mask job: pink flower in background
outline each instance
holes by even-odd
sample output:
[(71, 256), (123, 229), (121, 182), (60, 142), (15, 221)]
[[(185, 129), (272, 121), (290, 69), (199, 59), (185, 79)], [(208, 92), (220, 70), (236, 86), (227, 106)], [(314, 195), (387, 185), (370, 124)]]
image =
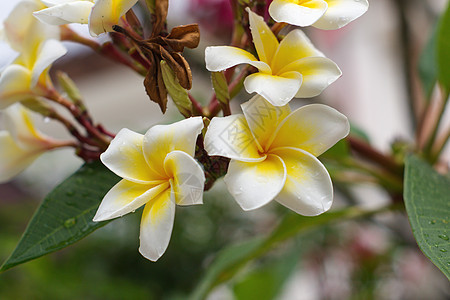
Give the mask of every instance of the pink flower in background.
[(220, 37), (225, 37), (230, 35), (233, 27), (233, 16), (231, 6), (229, 0), (191, 0), (190, 9), (190, 14), (197, 20), (201, 27), (213, 34), (220, 34)]

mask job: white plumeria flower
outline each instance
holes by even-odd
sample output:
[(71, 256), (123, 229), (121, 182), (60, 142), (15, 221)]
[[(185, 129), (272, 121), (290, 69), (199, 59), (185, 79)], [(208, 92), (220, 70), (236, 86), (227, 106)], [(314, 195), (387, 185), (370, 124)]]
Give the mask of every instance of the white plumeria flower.
[(4, 34), (7, 41), (13, 49), (20, 53), (13, 63), (5, 68), (0, 75), (0, 109), (3, 109), (14, 103), (32, 98), (43, 93), (42, 88), (48, 86), (50, 80), (48, 73), (51, 64), (57, 59), (64, 55), (67, 51), (59, 40), (60, 36), (60, 31), (58, 27), (45, 24), (33, 17), (32, 13), (40, 9), (44, 6), (37, 1), (26, 0), (19, 3), (13, 10), (4, 22)]
[(165, 252), (170, 239), (174, 220), (175, 205), (187, 205), (202, 204), (202, 200), (205, 177), (201, 167), (194, 158), (197, 137), (203, 127), (202, 117), (194, 117), (169, 125), (158, 125), (149, 129), (146, 134), (142, 135), (123, 128), (112, 141), (109, 147), (101, 156), (101, 161), (112, 171), (123, 179), (106, 194), (93, 220), (100, 221), (116, 218), (133, 211), (145, 204), (141, 222), (139, 252), (148, 259), (155, 261)]
[(33, 14), (42, 21), (54, 25), (60, 25), (74, 23), (89, 24), (89, 30), (92, 36), (97, 36), (103, 33), (113, 31), (112, 26), (118, 24), (121, 17), (136, 4), (137, 0), (58, 0), (45, 0), (44, 3), (49, 7)]
[(217, 155), (231, 158), (227, 173), (224, 179), (230, 193), (244, 210), (251, 210), (261, 207), (274, 199), (288, 208), (300, 214), (308, 216), (318, 215), (328, 210), (331, 206), (333, 198), (333, 191), (331, 179), (326, 169), (316, 157), (320, 155), (349, 133), (349, 124), (346, 117), (334, 109), (325, 105), (317, 104), (308, 105), (291, 112), (288, 105), (277, 107), (272, 105), (260, 96), (256, 95), (249, 101), (241, 105), (244, 114), (212, 118), (205, 137), (205, 148), (209, 155)]
[(255, 67), (260, 71), (245, 78), (244, 85), (248, 93), (256, 92), (265, 98), (272, 104), (276, 106), (281, 106), (286, 104), (294, 97), (304, 98), (317, 96), (329, 85), (342, 75), (337, 65), (315, 48), (303, 32), (299, 29), (291, 31), (280, 43), (262, 18), (247, 8), (249, 14), (250, 28), (259, 60), (249, 53), (241, 49), (229, 46), (207, 47), (205, 51), (206, 68), (210, 71), (221, 71), (239, 64), (246, 63)]
[(32, 117), (31, 112), (20, 104), (17, 103), (4, 110), (3, 115), (6, 130), (0, 131), (0, 183), (8, 181), (24, 170), (29, 165), (38, 157), (45, 152), (49, 150), (65, 146), (68, 144), (67, 142), (59, 141), (45, 135), (36, 129)]
[(313, 26), (320, 29), (328, 30), (339, 29), (364, 14), (368, 9), (369, 4), (367, 0), (274, 0), (269, 7), (269, 14), (276, 22), (284, 22), (298, 26)]

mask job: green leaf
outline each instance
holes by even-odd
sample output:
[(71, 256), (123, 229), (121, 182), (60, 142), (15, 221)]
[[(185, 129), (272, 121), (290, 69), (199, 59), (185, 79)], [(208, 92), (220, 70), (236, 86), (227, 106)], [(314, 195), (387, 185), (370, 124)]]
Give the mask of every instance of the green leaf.
[(419, 73), (422, 83), (426, 98), (430, 99), (433, 89), (437, 79), (437, 63), (436, 54), (437, 32), (437, 26), (435, 26), (429, 39), (420, 57), (419, 64)]
[(437, 41), (437, 57), (438, 75), (438, 79), (446, 91), (446, 94), (450, 92), (450, 36), (450, 3), (449, 3), (446, 10), (442, 16), (439, 22)]
[(161, 62), (161, 67), (164, 84), (169, 94), (180, 112), (183, 116), (188, 117), (192, 116), (192, 104), (189, 98), (188, 93), (180, 84), (177, 79), (174, 72), (167, 64), (163, 59)]
[(298, 245), (292, 252), (278, 259), (264, 264), (260, 266), (248, 274), (233, 287), (234, 295), (237, 300), (255, 299), (262, 300), (268, 300), (275, 299), (282, 289), (285, 282), (290, 276), (295, 269), (300, 253)]
[(368, 143), (370, 143), (370, 139), (367, 133), (361, 128), (352, 123), (351, 122), (350, 135), (351, 135), (355, 136), (367, 142)]
[(230, 95), (229, 93), (227, 81), (223, 72), (211, 72), (211, 78), (214, 90), (215, 90), (217, 100), (222, 103), (224, 104), (228, 104), (230, 100)]
[(272, 249), (275, 246), (284, 241), (297, 235), (330, 223), (345, 219), (352, 219), (367, 216), (389, 209), (390, 208), (383, 208), (379, 210), (369, 211), (354, 207), (338, 211), (330, 212), (314, 217), (307, 217), (289, 212), (283, 219), (276, 229), (268, 236), (264, 238), (255, 238), (237, 245), (233, 245), (219, 252), (216, 258), (211, 264), (197, 287), (193, 292), (190, 299), (204, 299), (210, 290), (219, 284), (229, 279), (246, 265), (249, 261), (262, 256)]
[(350, 152), (348, 140), (343, 139), (339, 141), (333, 146), (320, 156), (320, 158), (332, 159), (336, 160), (343, 159), (349, 156)]
[(102, 226), (106, 225), (109, 221), (101, 222), (93, 222), (92, 219), (99, 205), (101, 200), (106, 193), (120, 178), (111, 172), (99, 162), (94, 162), (83, 166), (74, 174), (54, 189), (45, 199), (34, 215), (12, 255), (7, 260), (0, 269), (1, 272), (23, 263), (61, 249), (73, 244)]
[(409, 156), (406, 161), (404, 197), (406, 209), (413, 233), (419, 247), (426, 256), (450, 279), (450, 248), (449, 235), (450, 197), (450, 180), (439, 174), (425, 162), (415, 156)]

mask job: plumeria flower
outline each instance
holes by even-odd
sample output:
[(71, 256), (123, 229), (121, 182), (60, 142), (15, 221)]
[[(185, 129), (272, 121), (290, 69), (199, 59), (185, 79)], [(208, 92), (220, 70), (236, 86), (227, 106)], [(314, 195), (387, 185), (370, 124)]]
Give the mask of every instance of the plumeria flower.
[(67, 51), (59, 40), (60, 34), (59, 28), (51, 25), (45, 24), (33, 17), (32, 13), (40, 9), (44, 6), (37, 1), (26, 0), (19, 3), (13, 10), (4, 22), (4, 32), (5, 38), (12, 48), (20, 53), (13, 63), (5, 68), (0, 75), (0, 109), (3, 109), (14, 103), (45, 94), (45, 88), (50, 85), (50, 79), (48, 73), (51, 64), (57, 59), (64, 55)]
[(284, 22), (299, 26), (309, 26), (311, 25), (317, 28), (328, 30), (341, 28), (362, 15), (367, 11), (369, 4), (367, 0), (274, 0), (269, 7), (269, 14), (276, 22)]
[(257, 68), (259, 72), (249, 75), (244, 82), (245, 89), (250, 93), (256, 92), (268, 100), (272, 105), (279, 106), (285, 105), (294, 97), (304, 98), (317, 96), (329, 85), (342, 75), (337, 65), (316, 49), (302, 31), (298, 29), (292, 31), (279, 43), (276, 37), (261, 17), (257, 15), (248, 9), (251, 32), (259, 60), (249, 53), (241, 49), (229, 46), (207, 47), (205, 51), (206, 68), (210, 71), (221, 71), (238, 64), (247, 63)]
[(89, 24), (89, 30), (92, 36), (96, 36), (106, 32), (112, 32), (112, 26), (118, 24), (121, 17), (136, 4), (137, 0), (58, 0), (42, 0), (48, 7), (33, 14), (42, 21), (54, 25), (60, 25), (74, 23)]
[(123, 128), (112, 141), (109, 147), (101, 156), (101, 161), (112, 171), (123, 179), (108, 192), (102, 201), (93, 221), (101, 221), (116, 218), (133, 211), (145, 204), (141, 220), (139, 252), (148, 259), (155, 261), (165, 252), (169, 242), (173, 226), (175, 211), (175, 205), (187, 205), (202, 204), (203, 189), (205, 178), (202, 168), (193, 157), (195, 150), (196, 140), (203, 127), (202, 117), (194, 117), (169, 125), (158, 125), (151, 128), (143, 135), (134, 132)]
[(6, 182), (21, 172), (43, 153), (49, 150), (66, 146), (70, 144), (70, 142), (59, 141), (45, 135), (36, 129), (32, 116), (30, 111), (20, 104), (16, 103), (3, 111), (3, 118), (5, 125), (5, 130), (0, 131), (0, 183)]
[(227, 173), (224, 179), (230, 193), (244, 210), (251, 210), (261, 207), (274, 199), (288, 208), (300, 214), (308, 216), (318, 215), (328, 210), (331, 206), (333, 198), (333, 191), (331, 179), (326, 169), (316, 157), (320, 155), (349, 133), (349, 124), (346, 117), (334, 109), (325, 105), (315, 104), (304, 106), (292, 112), (288, 105), (277, 107), (272, 105), (260, 96), (256, 95), (249, 101), (241, 105), (244, 114), (212, 118), (205, 137), (205, 148), (209, 155), (216, 155), (231, 158)]

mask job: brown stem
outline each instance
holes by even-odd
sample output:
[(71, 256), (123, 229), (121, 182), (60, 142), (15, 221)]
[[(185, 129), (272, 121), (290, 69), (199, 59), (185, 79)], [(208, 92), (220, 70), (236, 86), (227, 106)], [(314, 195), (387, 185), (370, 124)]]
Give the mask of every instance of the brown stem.
[(81, 125), (85, 128), (89, 136), (94, 138), (101, 150), (106, 150), (109, 144), (109, 138), (105, 137), (93, 124), (91, 120), (88, 116), (87, 112), (81, 112), (79, 108), (74, 104), (62, 96), (56, 91), (56, 90), (52, 89), (47, 92), (46, 98), (51, 101), (55, 102), (65, 107), (72, 115), (77, 121)]
[(196, 116), (203, 116), (203, 108), (201, 104), (191, 95), (193, 94), (188, 93), (188, 96), (193, 106), (193, 114)]
[(378, 165), (382, 168), (387, 170), (393, 174), (402, 176), (403, 172), (403, 167), (400, 165), (390, 157), (378, 151), (366, 142), (358, 138), (352, 136), (348, 136), (347, 139), (352, 150), (353, 150), (361, 156)]
[(137, 65), (126, 55), (116, 47), (110, 42), (100, 44), (94, 40), (80, 36), (75, 32), (66, 26), (61, 26), (62, 29), (61, 34), (61, 39), (63, 40), (70, 41), (84, 45), (90, 48), (96, 52), (114, 61), (122, 64), (132, 69), (141, 75), (145, 75), (146, 73), (145, 69)]

